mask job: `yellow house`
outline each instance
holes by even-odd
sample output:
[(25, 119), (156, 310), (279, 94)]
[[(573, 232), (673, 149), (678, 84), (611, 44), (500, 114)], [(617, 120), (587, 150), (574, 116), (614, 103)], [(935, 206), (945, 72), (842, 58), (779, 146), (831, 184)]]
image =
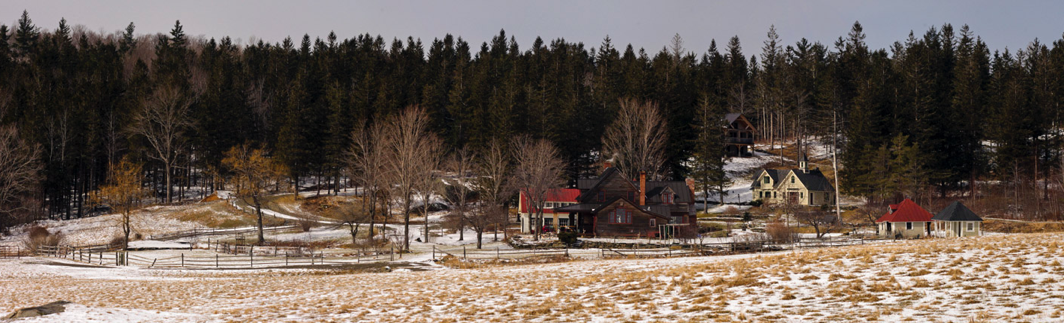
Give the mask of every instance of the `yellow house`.
[(756, 176), (751, 186), (753, 199), (762, 201), (767, 204), (791, 204), (807, 206), (828, 205), (833, 205), (835, 201), (835, 189), (819, 169), (808, 169), (807, 158), (802, 158), (799, 163), (799, 168), (793, 169), (765, 169)]

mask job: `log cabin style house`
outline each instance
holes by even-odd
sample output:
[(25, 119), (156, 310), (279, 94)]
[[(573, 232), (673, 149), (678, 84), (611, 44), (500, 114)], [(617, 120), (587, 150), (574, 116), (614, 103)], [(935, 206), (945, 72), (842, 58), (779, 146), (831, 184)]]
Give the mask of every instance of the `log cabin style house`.
[(571, 222), (576, 224), (575, 230), (585, 236), (608, 237), (656, 237), (665, 238), (675, 236), (683, 226), (697, 226), (694, 204), (693, 181), (647, 181), (644, 173), (636, 180), (629, 179), (618, 170), (608, 166), (597, 178), (581, 179), (577, 181), (577, 188), (580, 192), (576, 204), (553, 209), (555, 213), (568, 212)]

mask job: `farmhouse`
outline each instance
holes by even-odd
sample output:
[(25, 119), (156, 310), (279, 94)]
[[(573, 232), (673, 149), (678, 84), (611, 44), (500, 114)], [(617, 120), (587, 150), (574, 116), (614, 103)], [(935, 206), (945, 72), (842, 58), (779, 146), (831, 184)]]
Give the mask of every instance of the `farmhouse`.
[(725, 148), (727, 156), (738, 157), (743, 157), (752, 156), (752, 151), (751, 147), (754, 142), (754, 135), (756, 128), (744, 117), (738, 113), (730, 113), (725, 115), (727, 125), (726, 129)]
[[(550, 229), (555, 230), (562, 228), (569, 228), (575, 221), (579, 217), (573, 218), (566, 214), (560, 216), (554, 209), (578, 203), (576, 199), (580, 194), (579, 189), (557, 189), (548, 193), (543, 208), (543, 226)], [(524, 191), (519, 194), (519, 208), (518, 213), (522, 233), (531, 233), (534, 229), (532, 218), (535, 213)]]
[(579, 179), (577, 185), (580, 193), (575, 204), (554, 209), (555, 212), (569, 212), (570, 223), (576, 223), (575, 230), (585, 235), (602, 236), (659, 237), (672, 236), (683, 227), (696, 225), (694, 204), (693, 181), (647, 181), (645, 174), (641, 174), (636, 182), (630, 179), (614, 168), (608, 166), (598, 178)]
[(982, 219), (968, 208), (956, 200), (933, 217), (935, 230), (937, 232), (942, 232), (941, 236), (948, 237), (960, 237), (979, 236), (981, 232), (981, 225)]
[(818, 168), (810, 170), (808, 166), (808, 158), (803, 155), (799, 160), (799, 167), (792, 169), (764, 169), (756, 175), (751, 185), (752, 194), (754, 199), (758, 199), (767, 204), (787, 204), (808, 206), (825, 205), (833, 205), (835, 201), (835, 190), (828, 180)]
[(924, 209), (911, 200), (907, 198), (900, 203), (889, 205), (888, 212), (876, 220), (878, 234), (885, 237), (902, 238), (917, 238), (931, 234), (931, 229), (932, 215)]

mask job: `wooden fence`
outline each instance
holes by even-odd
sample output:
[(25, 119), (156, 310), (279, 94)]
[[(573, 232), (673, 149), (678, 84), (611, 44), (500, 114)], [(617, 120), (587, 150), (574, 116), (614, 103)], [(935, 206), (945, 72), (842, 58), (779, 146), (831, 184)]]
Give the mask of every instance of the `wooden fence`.
[[(149, 235), (148, 240), (171, 240), (183, 238), (203, 236), (228, 235), (236, 235), (257, 232), (258, 228), (253, 227), (251, 228), (229, 229), (195, 229), (164, 234), (154, 235)], [(291, 229), (297, 227), (294, 225), (281, 225), (283, 226), (264, 227), (263, 231), (273, 231)]]
[(14, 258), (18, 259), (27, 254), (26, 250), (25, 250), (20, 246), (0, 246), (0, 258)]

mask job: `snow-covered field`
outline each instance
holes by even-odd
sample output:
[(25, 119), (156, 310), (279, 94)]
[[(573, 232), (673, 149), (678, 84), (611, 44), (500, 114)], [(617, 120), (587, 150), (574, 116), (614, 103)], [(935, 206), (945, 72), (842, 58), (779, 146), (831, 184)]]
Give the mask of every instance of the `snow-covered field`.
[[(40, 221), (36, 224), (46, 227), (53, 233), (59, 232), (63, 234), (63, 244), (76, 246), (104, 244), (108, 243), (114, 238), (121, 235), (120, 226), (122, 218), (120, 214), (108, 214), (92, 217), (60, 221), (52, 220)], [(159, 206), (154, 206), (136, 211), (131, 216), (131, 222), (134, 234), (138, 233), (146, 238), (151, 235), (156, 235), (189, 230), (207, 228), (203, 225), (195, 222), (183, 221), (174, 218), (173, 214), (181, 212), (194, 212), (200, 209), (207, 209), (210, 205), (200, 204), (195, 205)], [(13, 229), (12, 236), (5, 241), (18, 243), (24, 235), (24, 230), (29, 227), (24, 225)]]
[(122, 320), (129, 321), (350, 321), (425, 322), (451, 321), (544, 322), (567, 321), (613, 322), (690, 321), (918, 321), (1015, 321), (1048, 322), (1061, 321), (1064, 304), (1064, 264), (1064, 234), (1001, 235), (966, 239), (917, 240), (885, 245), (871, 245), (754, 255), (631, 260), (603, 260), (474, 269), (445, 269), (370, 274), (304, 270), (272, 270), (196, 271), (68, 267), (49, 264), (52, 259), (0, 259), (0, 313), (65, 299), (86, 306), (46, 319), (52, 321)]

